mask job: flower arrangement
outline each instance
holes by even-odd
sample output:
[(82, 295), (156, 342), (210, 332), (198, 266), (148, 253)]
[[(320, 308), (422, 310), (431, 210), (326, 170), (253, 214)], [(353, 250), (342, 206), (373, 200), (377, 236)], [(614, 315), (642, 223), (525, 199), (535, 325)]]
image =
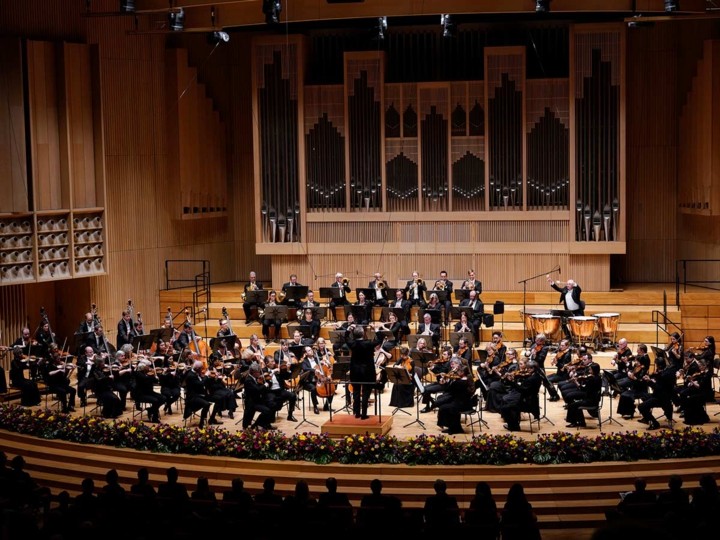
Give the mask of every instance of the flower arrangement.
[(716, 427), (711, 433), (692, 426), (678, 431), (608, 433), (590, 436), (562, 432), (540, 435), (533, 442), (509, 434), (482, 434), (474, 437), (468, 442), (460, 442), (443, 435), (423, 435), (402, 440), (392, 436), (370, 435), (349, 435), (339, 439), (332, 439), (326, 434), (302, 433), (288, 437), (277, 431), (244, 430), (233, 433), (223, 428), (200, 429), (122, 420), (107, 421), (96, 417), (71, 415), (13, 405), (0, 405), (0, 429), (48, 439), (58, 439), (87, 444), (98, 444), (157, 452), (235, 457), (244, 459), (309, 461), (313, 463), (439, 465), (480, 465), (584, 463), (602, 461), (634, 461), (640, 459), (687, 458), (720, 454), (720, 430)]

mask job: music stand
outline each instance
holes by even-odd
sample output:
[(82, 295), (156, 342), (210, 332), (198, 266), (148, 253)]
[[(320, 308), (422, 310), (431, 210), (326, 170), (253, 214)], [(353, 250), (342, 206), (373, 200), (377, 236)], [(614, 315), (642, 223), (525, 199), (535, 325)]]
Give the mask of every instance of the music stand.
[(456, 300), (459, 302), (468, 298), (469, 298), (469, 294), (472, 289), (458, 289), (454, 290)]
[(539, 422), (543, 419), (549, 423), (554, 426), (555, 424), (548, 418), (546, 414), (547, 406), (547, 396), (549, 389), (554, 389), (553, 385), (549, 380), (544, 370), (538, 367), (536, 370), (540, 375), (541, 381), (542, 379), (542, 384), (545, 388), (544, 397), (542, 416), (537, 419), (539, 427)]
[(431, 322), (435, 324), (441, 324), (441, 309), (419, 309), (419, 316), (421, 320), (423, 318), (425, 313), (429, 313), (431, 316)]
[(252, 304), (261, 304), (267, 301), (268, 293), (269, 291), (265, 289), (257, 289), (259, 290), (246, 291), (246, 302)]
[(468, 340), (469, 346), (472, 347), (474, 340), (472, 332), (450, 332), (450, 342), (453, 347), (459, 347), (459, 338), (464, 338)]
[(303, 311), (310, 309), (313, 314), (313, 319), (321, 320), (326, 318), (326, 314), (327, 308), (318, 306), (317, 307), (303, 308), (298, 308), (298, 310)]
[(396, 300), (396, 291), (399, 290), (403, 291), (403, 299), (406, 299), (405, 295), (405, 291), (404, 288), (384, 288), (385, 292), (384, 296), (386, 300), (390, 303), (395, 302)]
[(376, 289), (372, 288), (356, 288), (355, 291), (356, 295), (356, 299), (359, 299), (359, 293), (362, 292), (364, 293), (366, 301), (373, 302), (376, 300)]
[[(349, 382), (348, 378), (349, 374), (350, 361), (349, 357), (338, 357), (344, 359), (342, 360), (337, 359), (333, 365), (332, 378), (333, 381), (339, 384), (344, 384), (346, 389), (346, 395), (347, 397), (347, 386)], [(344, 406), (335, 410), (330, 409), (332, 419), (332, 414), (344, 411), (350, 412), (350, 402), (346, 397)]]
[(407, 312), (403, 308), (383, 307), (381, 316), (383, 321), (389, 321), (389, 313), (391, 312), (395, 314), (398, 321), (407, 321)]
[(415, 396), (416, 408), (416, 419), (403, 427), (405, 428), (417, 423), (424, 430), (426, 429), (425, 425), (420, 419), (420, 403), (424, 389), (423, 384), (415, 372), (413, 375), (413, 380), (416, 392)]
[(368, 306), (352, 305), (344, 305), (346, 317), (347, 318), (348, 313), (352, 313), (357, 323), (361, 323), (363, 321), (369, 321), (370, 317), (368, 316), (370, 315), (369, 310), (372, 309)]
[(174, 328), (169, 328), (163, 327), (159, 328), (150, 330), (149, 335), (153, 336), (153, 342), (158, 343), (156, 342), (162, 341), (167, 342), (171, 340), (174, 332)]
[[(619, 395), (623, 392), (622, 388), (619, 385), (613, 373), (607, 370), (603, 370), (603, 378), (604, 378), (608, 388), (608, 394), (612, 391)], [(605, 420), (600, 423), (600, 427), (601, 426), (606, 423), (614, 423), (623, 428), (623, 424), (613, 418), (613, 404), (611, 401), (610, 406), (610, 410), (609, 417)]]
[(437, 355), (432, 352), (411, 351), (410, 356), (414, 361), (420, 364), (422, 372), (422, 379), (426, 380), (427, 375), (428, 371), (427, 364), (431, 361), (437, 360)]
[(154, 343), (152, 335), (148, 334), (142, 335), (133, 337), (132, 342), (133, 350), (138, 352), (143, 351), (149, 351)]
[(284, 302), (295, 301), (293, 302), (298, 302), (304, 298), (306, 298), (308, 293), (309, 287), (302, 285), (298, 285), (296, 286), (289, 286), (284, 289), (285, 295)]
[(234, 351), (235, 341), (236, 343), (237, 336), (233, 334), (230, 335), (211, 338), (210, 342), (210, 346), (213, 352), (217, 352), (218, 349), (222, 344), (224, 340), (228, 351)]
[[(385, 370), (388, 382), (392, 383), (393, 385), (398, 384), (408, 385), (413, 384), (411, 377), (407, 370), (402, 366), (386, 366)], [(392, 417), (399, 411), (411, 416), (411, 413), (407, 412), (401, 407), (396, 407), (391, 414)]]
[(305, 390), (303, 384), (305, 380), (309, 377), (312, 371), (305, 371), (299, 375), (298, 380), (296, 387), (296, 391), (298, 395), (298, 400), (302, 402), (301, 404), (302, 418), (301, 422), (294, 428), (297, 429), (305, 423), (317, 428), (319, 426), (310, 421), (306, 417), (305, 406), (304, 402), (305, 400), (305, 396), (300, 397), (300, 392)]
[(336, 346), (340, 347), (346, 343), (346, 338), (347, 330), (330, 330), (329, 333), (329, 338), (332, 344)]
[(282, 305), (276, 305), (274, 306), (267, 306), (264, 308), (263, 319), (275, 321), (276, 320), (287, 320), (288, 306)]
[(302, 363), (302, 359), (304, 358), (305, 352), (305, 345), (290, 345), (288, 348), (289, 351), (294, 354), (299, 363)]
[(667, 352), (665, 350), (655, 346), (650, 346), (651, 350), (654, 352), (656, 360), (658, 358), (663, 358), (667, 360), (668, 358)]
[(329, 299), (336, 299), (340, 298), (340, 287), (320, 287), (318, 293), (320, 298)]
[(456, 306), (451, 308), (451, 319), (455, 320), (459, 320), (463, 311), (466, 315), (468, 321), (472, 321), (476, 318), (475, 313), (472, 307), (466, 306)]
[(432, 290), (428, 291), (428, 298), (433, 293), (437, 295), (439, 301), (443, 303), (448, 300), (448, 291), (446, 290)]
[[(77, 353), (83, 350), (90, 337), (95, 332), (83, 332), (85, 333), (74, 334), (74, 349)], [(27, 348), (28, 350), (27, 355), (30, 356), (29, 354), (30, 348), (29, 344)]]

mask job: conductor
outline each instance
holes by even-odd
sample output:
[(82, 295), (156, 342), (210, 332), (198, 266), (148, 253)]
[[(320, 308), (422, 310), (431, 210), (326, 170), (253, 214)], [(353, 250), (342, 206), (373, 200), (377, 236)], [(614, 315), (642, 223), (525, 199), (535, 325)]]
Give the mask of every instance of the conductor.
[(565, 310), (572, 311), (574, 316), (583, 316), (584, 314), (585, 302), (581, 300), (581, 289), (574, 280), (568, 279), (564, 287), (557, 286), (559, 282), (553, 281), (549, 274), (546, 277), (546, 278), (551, 287), (560, 293), (560, 298), (559, 303), (563, 304)]
[(382, 342), (378, 337), (372, 341), (365, 339), (363, 329), (357, 327), (347, 336), (347, 342), (351, 353), (350, 366), (350, 380), (353, 386), (353, 412), (356, 418), (369, 419), (367, 412), (369, 399), (376, 382), (376, 374), (374, 360), (374, 350), (376, 345)]

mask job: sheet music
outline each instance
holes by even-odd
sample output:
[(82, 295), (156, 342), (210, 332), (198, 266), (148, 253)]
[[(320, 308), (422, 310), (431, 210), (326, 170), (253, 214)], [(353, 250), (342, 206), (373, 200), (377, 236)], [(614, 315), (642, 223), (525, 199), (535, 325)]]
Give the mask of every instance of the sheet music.
[(414, 373), (414, 381), (416, 386), (420, 393), (424, 393), (425, 389), (425, 388), (417, 373)]

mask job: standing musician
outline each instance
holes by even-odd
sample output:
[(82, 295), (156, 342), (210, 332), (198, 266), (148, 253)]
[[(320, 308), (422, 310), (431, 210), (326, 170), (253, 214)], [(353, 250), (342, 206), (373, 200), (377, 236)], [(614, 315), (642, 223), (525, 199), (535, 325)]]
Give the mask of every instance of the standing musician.
[(311, 309), (305, 309), (303, 312), (303, 317), (299, 323), (299, 327), (305, 327), (309, 328), (310, 332), (310, 340), (314, 343), (318, 339), (320, 331), (320, 320), (314, 317), (314, 311)]
[(52, 346), (50, 353), (50, 357), (45, 365), (45, 381), (50, 392), (55, 395), (62, 405), (62, 413), (75, 412), (74, 406), (76, 391), (70, 384), (70, 374), (75, 367), (75, 365), (67, 361), (67, 357), (62, 356), (60, 351), (56, 346)]
[(158, 374), (158, 378), (160, 386), (160, 392), (164, 399), (164, 413), (167, 415), (172, 414), (172, 405), (178, 401), (181, 395), (181, 388), (186, 372), (186, 364), (182, 363), (176, 363), (173, 361), (162, 368), (162, 371)]
[(114, 376), (110, 366), (106, 364), (105, 359), (97, 354), (94, 358), (94, 365), (91, 372), (92, 382), (92, 386), (97, 397), (97, 402), (102, 405), (101, 415), (105, 418), (118, 418), (122, 413), (122, 408), (120, 398), (113, 392), (113, 382)]
[(643, 344), (638, 344), (637, 349), (637, 356), (633, 358), (631, 366), (626, 373), (626, 377), (622, 379), (623, 385), (623, 391), (620, 395), (616, 413), (627, 419), (632, 419), (636, 411), (635, 400), (648, 394), (648, 382), (643, 378), (648, 374), (650, 366), (647, 345)]
[[(270, 343), (269, 335), (270, 327), (273, 326), (275, 330), (274, 335), (275, 341), (279, 340), (281, 328), (283, 321), (282, 317), (279, 317), (272, 319), (266, 314), (262, 322), (262, 333), (266, 341), (266, 345)], [(273, 289), (269, 294), (265, 307), (272, 307), (280, 305), (277, 299), (277, 293)]]
[(455, 357), (452, 361), (453, 367), (447, 377), (441, 377), (444, 386), (443, 393), (443, 401), (438, 408), (437, 425), (443, 428), (442, 432), (451, 435), (464, 433), (461, 423), (461, 413), (472, 408), (472, 397), (475, 391), (475, 387), (469, 371), (469, 367), (459, 364), (459, 358)]
[(468, 273), (468, 278), (462, 283), (461, 289), (469, 290), (473, 290), (477, 293), (478, 297), (482, 292), (482, 285), (480, 281), (476, 279), (475, 271), (473, 269), (469, 269), (467, 275)]
[(373, 298), (369, 299), (372, 305), (384, 307), (388, 305), (387, 294), (388, 283), (382, 279), (382, 274), (377, 271), (374, 275), (374, 279), (369, 282), (368, 288), (373, 289), (375, 294)]
[(677, 370), (682, 367), (684, 359), (684, 354), (683, 341), (681, 335), (677, 332), (670, 333), (670, 343), (666, 346), (665, 351), (667, 354), (669, 362)]
[(445, 326), (449, 326), (450, 317), (451, 315), (452, 304), (453, 282), (447, 279), (447, 271), (443, 270), (440, 273), (440, 277), (434, 284), (433, 290), (442, 290), (446, 291), (446, 298), (443, 304), (445, 309), (444, 318)]
[[(509, 431), (520, 431), (520, 418), (523, 405), (531, 404), (537, 402), (537, 398), (539, 390), (542, 384), (542, 379), (539, 372), (537, 362), (530, 360), (523, 362), (519, 369), (510, 373), (507, 378), (509, 386), (508, 390), (502, 398), (502, 402), (499, 408), (500, 414), (506, 423), (502, 426)], [(534, 414), (538, 411), (530, 411)]]
[(432, 341), (432, 345), (435, 350), (439, 347), (440, 335), (440, 325), (432, 322), (431, 314), (426, 312), (423, 316), (423, 322), (418, 325), (417, 334), (420, 335), (425, 335), (430, 337)]
[(299, 307), (304, 308), (310, 308), (319, 307), (320, 303), (314, 300), (314, 292), (310, 290), (309, 290), (307, 294), (307, 296), (306, 300), (301, 303)]
[(419, 276), (419, 272), (415, 271), (412, 274), (412, 279), (407, 281), (404, 291), (410, 304), (418, 306), (425, 309), (426, 303), (424, 295), (427, 290), (427, 287), (424, 281)]
[(337, 306), (348, 304), (347, 294), (351, 292), (348, 279), (344, 279), (342, 273), (338, 272), (335, 276), (335, 280), (330, 287), (335, 288), (339, 288), (340, 297), (331, 299), (329, 303), (329, 307), (334, 320), (337, 321), (336, 310)]
[[(262, 290), (263, 286), (261, 282), (257, 281), (255, 272), (251, 271), (249, 275), (249, 281), (245, 284), (244, 289), (245, 293), (251, 291)], [(263, 308), (262, 304), (257, 303), (248, 301), (246, 296), (243, 299), (243, 308), (245, 315), (246, 322), (252, 321), (251, 311), (252, 307)]]
[(460, 307), (470, 307), (472, 310), (472, 314), (470, 321), (473, 331), (473, 335), (476, 340), (479, 340), (479, 331), (483, 318), (484, 310), (484, 306), (482, 302), (478, 297), (478, 293), (474, 289), (470, 291), (468, 298), (461, 300)]
[[(413, 406), (414, 402), (415, 384), (412, 382), (408, 384), (401, 384), (397, 383), (393, 384), (389, 405), (392, 407), (404, 408)], [(414, 360), (409, 356), (410, 350), (404, 346), (400, 348), (400, 354), (398, 359), (393, 366), (398, 367), (403, 367), (412, 380), (415, 374)]]
[(154, 386), (160, 384), (155, 369), (149, 362), (140, 361), (134, 373), (135, 382), (132, 396), (136, 403), (145, 403), (150, 405), (147, 409), (149, 422), (154, 423), (160, 423), (159, 410), (166, 402), (163, 395), (154, 391)]
[(626, 381), (630, 367), (630, 362), (633, 357), (631, 349), (628, 346), (628, 342), (626, 338), (622, 338), (618, 340), (616, 347), (617, 350), (611, 361), (611, 365), (616, 368), (613, 374), (621, 387), (626, 388), (633, 385), (631, 383)]
[(288, 298), (287, 293), (289, 288), (300, 286), (302, 286), (298, 283), (296, 274), (291, 274), (289, 277), (289, 282), (283, 283), (281, 290), (284, 294), (284, 298), (280, 303), (287, 306), (296, 308), (300, 307), (301, 301), (298, 299), (292, 299)]
[(399, 309), (403, 309), (403, 315), (401, 318), (402, 322), (408, 323), (407, 322), (411, 307), (411, 302), (405, 299), (404, 295), (404, 291), (401, 289), (395, 289), (395, 299), (390, 302), (389, 305), (390, 308)]
[(31, 378), (26, 378), (24, 372), (26, 367), (23, 358), (23, 348), (19, 346), (13, 346), (13, 357), (11, 361), (9, 372), (10, 383), (12, 387), (20, 390), (21, 394), (21, 406), (32, 406), (39, 405), (41, 401), (40, 393), (36, 382)]
[[(452, 366), (450, 361), (452, 357), (452, 349), (446, 346), (441, 352), (440, 358), (436, 361), (428, 365), (430, 372), (436, 376), (436, 381), (425, 385), (422, 395), (422, 403), (426, 406), (419, 412), (424, 413), (431, 412), (436, 405), (436, 401), (432, 395), (443, 391), (443, 386), (439, 380), (440, 375), (448, 373)], [(420, 344), (420, 340), (418, 340), (418, 345)]]
[(130, 312), (126, 310), (122, 312), (122, 316), (117, 325), (117, 333), (116, 346), (119, 350), (124, 344), (132, 344), (133, 338), (136, 334), (135, 333), (134, 324)]
[(281, 410), (284, 404), (288, 403), (288, 411), (287, 420), (293, 422), (297, 421), (293, 414), (296, 408), (297, 394), (290, 390), (291, 382), (291, 373), (290, 369), (291, 363), (283, 360), (279, 365), (273, 357), (267, 357), (265, 361), (265, 367), (263, 372), (270, 375), (269, 378), (269, 392), (274, 402), (273, 410)]
[(651, 375), (645, 375), (643, 378), (649, 385), (652, 389), (652, 393), (647, 395), (639, 406), (638, 409), (642, 416), (639, 422), (647, 424), (647, 429), (652, 430), (657, 429), (661, 426), (652, 413), (653, 408), (660, 407), (668, 420), (672, 421), (673, 409), (672, 398), (675, 391), (675, 387), (677, 378), (676, 374), (677, 370), (674, 365), (668, 365), (667, 361), (661, 357), (656, 358), (656, 367), (655, 372)]
[(185, 377), (185, 407), (183, 417), (186, 421), (195, 411), (201, 411), (199, 427), (204, 428), (206, 424), (215, 425), (223, 424), (222, 422), (216, 419), (217, 410), (216, 412), (217, 403), (213, 408), (209, 421), (207, 419), (210, 408), (213, 405), (209, 399), (205, 382), (205, 378), (202, 373), (204, 367), (202, 361), (196, 360), (193, 364), (192, 368)]
[[(585, 417), (583, 411), (580, 407), (598, 407), (602, 390), (602, 381), (599, 364), (592, 362), (588, 373), (580, 378), (576, 379), (582, 392), (568, 404), (566, 419), (568, 428), (586, 427)], [(598, 415), (598, 411), (590, 409), (588, 412), (595, 417)]]
[[(245, 407), (242, 422), (243, 429), (251, 428), (270, 430), (276, 429), (272, 422), (277, 405), (270, 395), (270, 389), (266, 381), (259, 363), (253, 362), (250, 366), (246, 377), (244, 383)], [(252, 421), (256, 413), (261, 413), (253, 425)]]
[(351, 354), (350, 367), (350, 381), (353, 386), (353, 411), (356, 418), (366, 419), (370, 417), (367, 413), (370, 396), (376, 381), (376, 374), (374, 360), (374, 348), (380, 341), (377, 336), (373, 342), (364, 338), (364, 330), (356, 327), (347, 338)]

